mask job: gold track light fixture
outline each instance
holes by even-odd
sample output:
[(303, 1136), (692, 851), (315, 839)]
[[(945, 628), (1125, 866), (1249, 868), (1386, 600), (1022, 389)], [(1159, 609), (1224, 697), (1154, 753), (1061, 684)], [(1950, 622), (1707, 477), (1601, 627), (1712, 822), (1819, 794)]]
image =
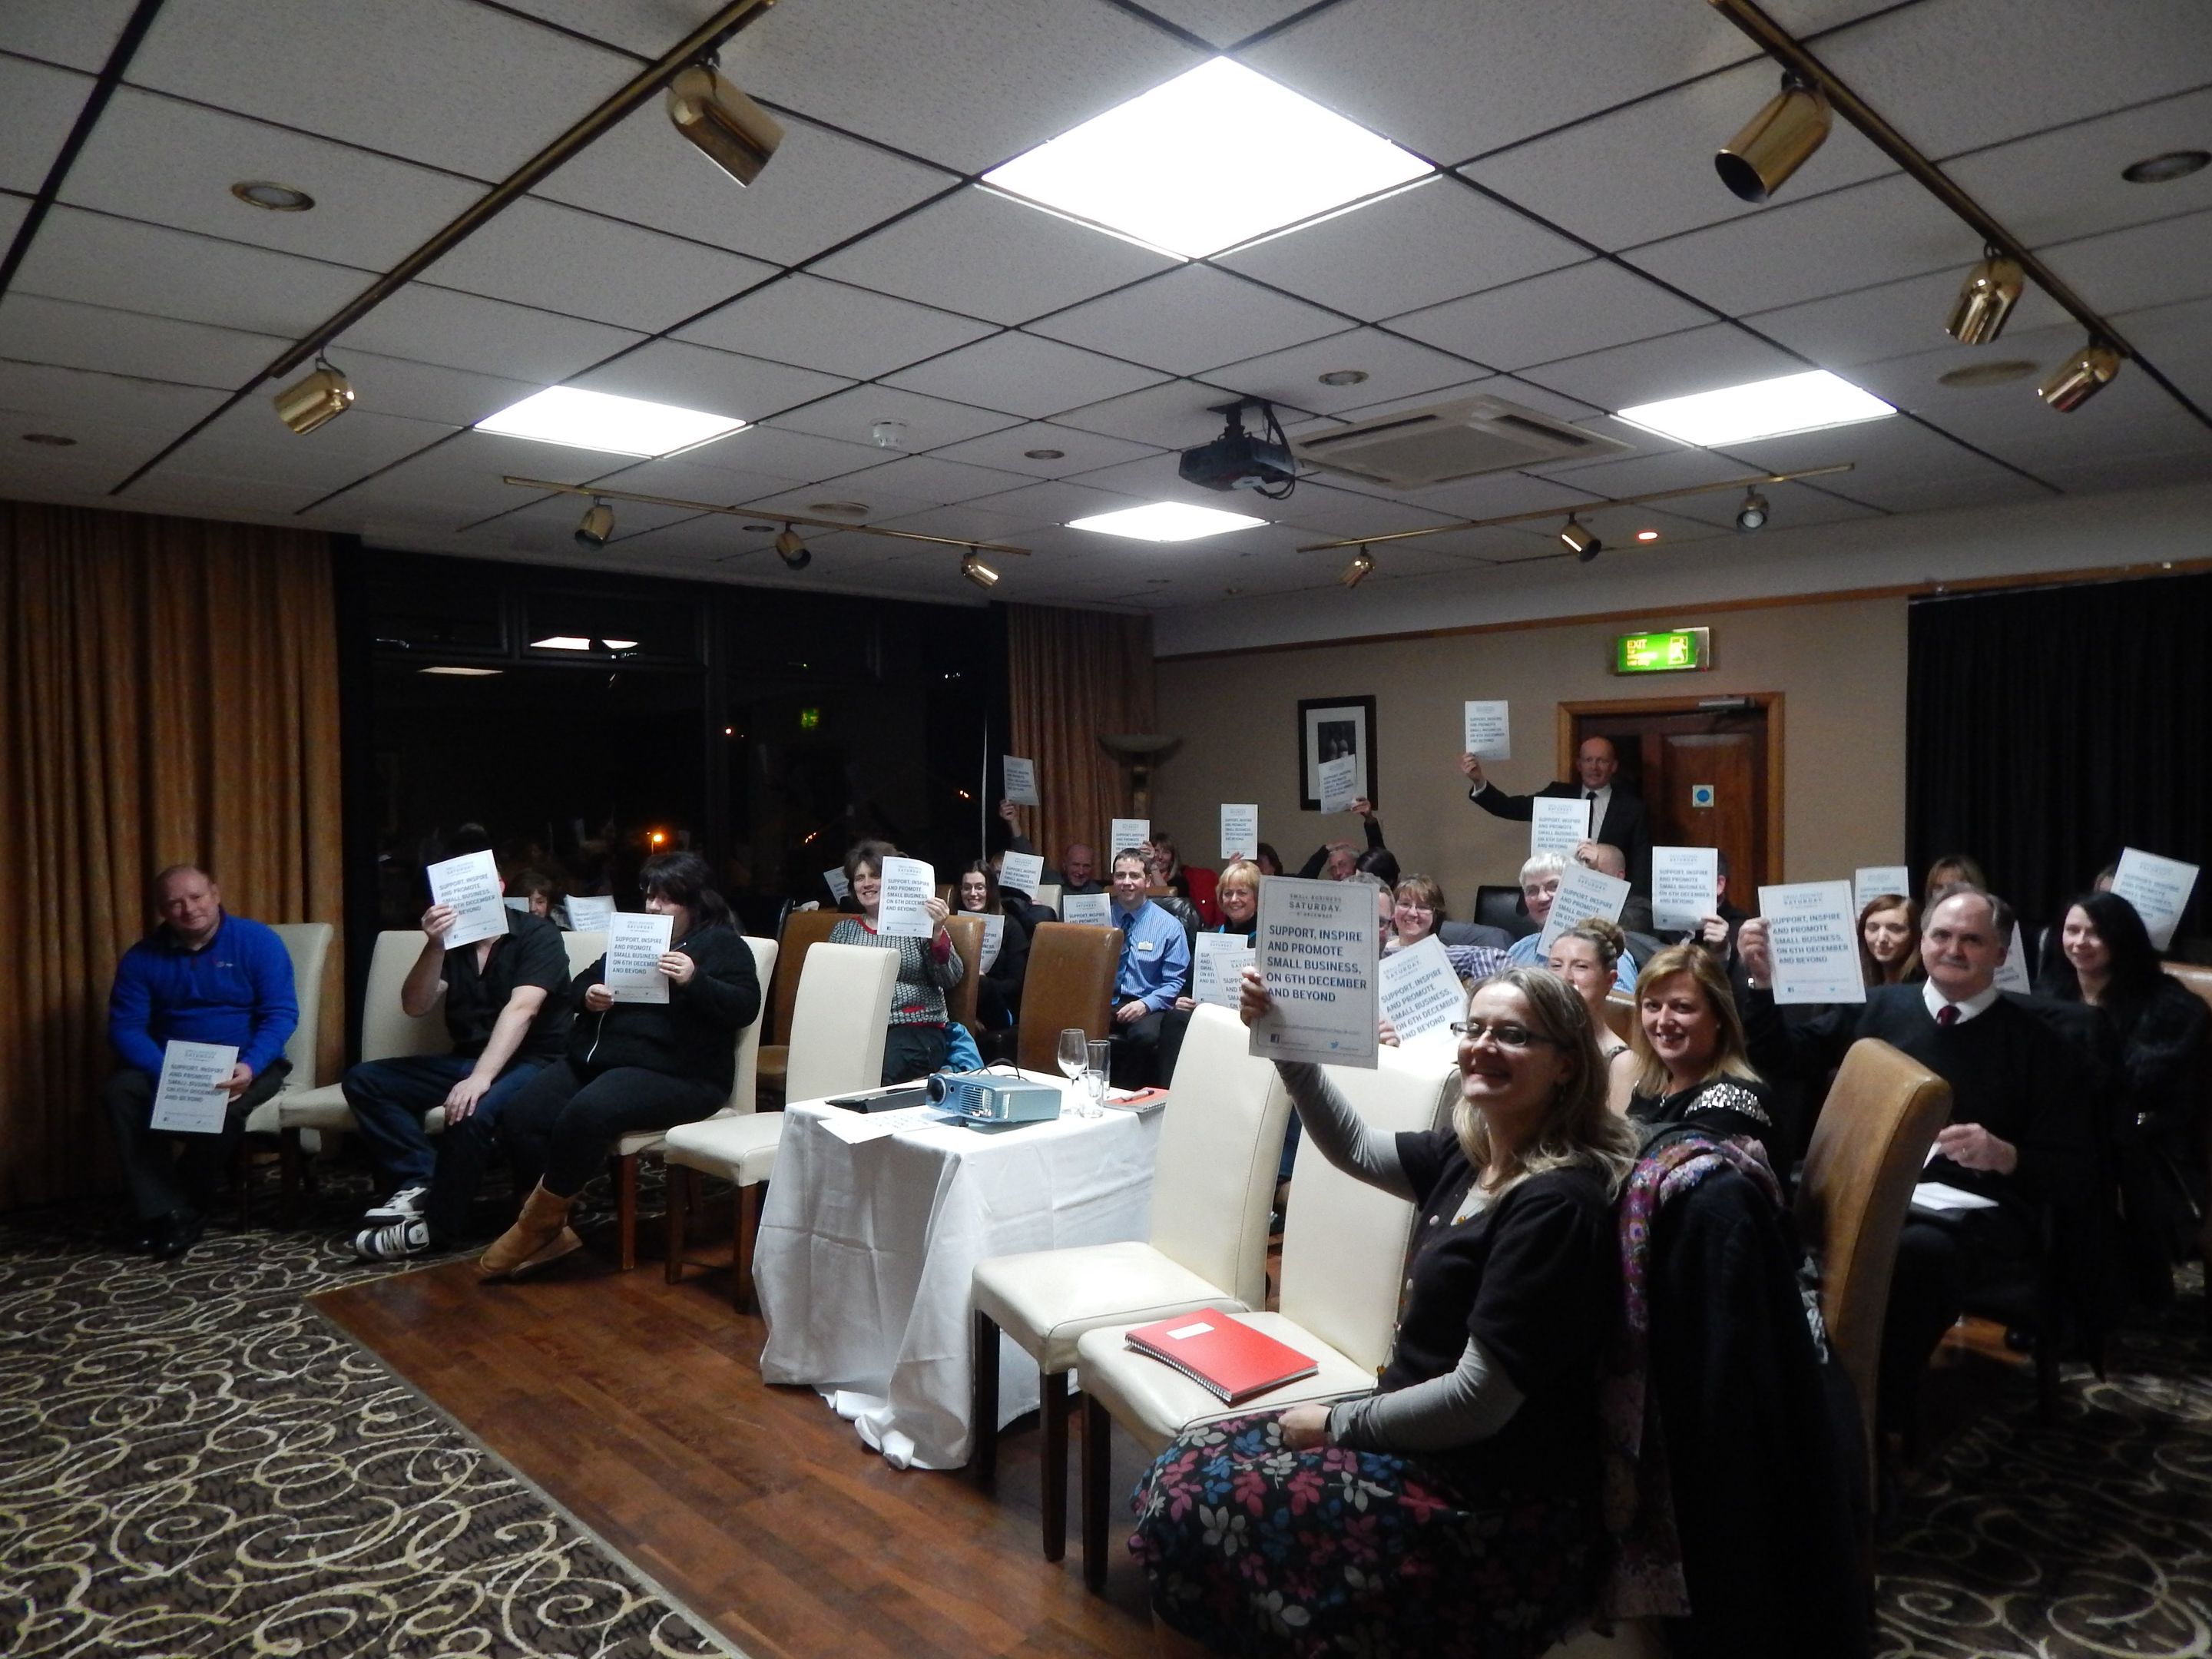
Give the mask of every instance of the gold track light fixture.
[(1740, 199), (1758, 204), (1766, 202), (1824, 143), (1832, 127), (1829, 101), (1820, 89), (1792, 71), (1784, 70), (1779, 92), (1715, 155), (1715, 167), (1723, 184)]
[(2039, 387), (2039, 394), (2049, 408), (2066, 414), (2080, 407), (2114, 379), (2121, 368), (2122, 356), (2109, 343), (2093, 337), (2086, 346), (2053, 372)]
[(614, 509), (608, 503), (595, 499), (582, 516), (574, 532), (574, 539), (580, 545), (593, 550), (603, 548), (612, 536), (615, 521)]
[(325, 357), (318, 355), (313, 372), (273, 396), (275, 409), (285, 425), (296, 434), (311, 433), (351, 407), (356, 396), (346, 376)]
[(1559, 533), (1559, 538), (1575, 556), (1578, 562), (1587, 563), (1595, 560), (1603, 550), (1602, 541), (1580, 523), (1577, 515), (1571, 514)]
[(775, 551), (787, 568), (795, 572), (804, 570), (811, 562), (812, 554), (790, 523), (786, 523), (773, 543)]
[(1754, 489), (1747, 489), (1734, 516), (1735, 527), (1741, 532), (1754, 532), (1764, 528), (1769, 521), (1771, 515), (1768, 500)]
[(1340, 580), (1347, 589), (1355, 587), (1376, 568), (1376, 561), (1369, 549), (1362, 545), (1340, 575)]
[(978, 551), (971, 546), (961, 560), (960, 571), (963, 577), (988, 592), (1000, 580), (1000, 574), (983, 560)]
[(1971, 269), (1963, 281), (1946, 326), (1947, 331), (1962, 345), (1982, 345), (1997, 339), (2024, 289), (2024, 273), (2021, 264), (1993, 247), (1987, 247), (1983, 259)]
[(709, 59), (681, 70), (669, 83), (665, 107), (672, 126), (743, 187), (755, 183), (781, 143), (784, 131), (780, 123), (719, 73), (714, 60)]

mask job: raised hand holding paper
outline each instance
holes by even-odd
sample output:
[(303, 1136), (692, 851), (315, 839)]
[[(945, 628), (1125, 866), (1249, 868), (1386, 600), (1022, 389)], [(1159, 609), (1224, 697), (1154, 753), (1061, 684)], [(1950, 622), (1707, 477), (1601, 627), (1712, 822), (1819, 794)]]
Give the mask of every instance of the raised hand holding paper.
[(849, 895), (850, 884), (841, 866), (822, 872), (823, 878), (835, 902), (842, 906)]
[(1589, 838), (1591, 802), (1580, 799), (1538, 796), (1532, 799), (1530, 854), (1553, 851), (1571, 859), (1575, 847)]
[(1317, 769), (1319, 788), (1319, 810), (1324, 813), (1348, 811), (1360, 794), (1359, 757), (1355, 755), (1321, 763)]
[(1440, 1035), (1449, 1038), (1448, 1024), (1464, 1015), (1468, 995), (1453, 969), (1440, 939), (1432, 934), (1415, 945), (1382, 956), (1378, 967), (1381, 1014), (1390, 1021), (1403, 1047)]
[(425, 872), (434, 904), (449, 907), (456, 913), (454, 924), (442, 939), (447, 950), (507, 933), (509, 930), (496, 865), (492, 853), (484, 850), (430, 865)]
[(1464, 706), (1464, 751), (1483, 760), (1505, 760), (1510, 758), (1510, 704), (1503, 701), (1467, 701)]
[(983, 936), (979, 957), (979, 971), (988, 974), (994, 966), (1002, 949), (1006, 920), (1003, 913), (982, 915)]
[(1851, 884), (1838, 880), (1760, 887), (1759, 908), (1769, 925), (1774, 1000), (1780, 1004), (1864, 1003), (1865, 989), (1859, 959)]
[(1029, 758), (1006, 756), (1001, 757), (1006, 799), (1018, 805), (1038, 806), (1041, 801), (1036, 791), (1034, 762)]
[(670, 1000), (670, 981), (659, 969), (659, 958), (670, 950), (673, 917), (666, 913), (617, 913), (608, 918), (605, 983), (617, 1003), (665, 1004)]
[(1887, 895), (1911, 896), (1913, 891), (1910, 870), (1905, 866), (1864, 866), (1855, 871), (1853, 890), (1855, 910), (1862, 910), (1875, 898)]
[(1108, 927), (1113, 926), (1111, 896), (1101, 893), (1093, 895), (1064, 894), (1060, 908), (1063, 920), (1070, 923)]
[(1579, 922), (1595, 915), (1617, 923), (1628, 897), (1631, 884), (1626, 880), (1610, 877), (1578, 864), (1570, 864), (1563, 875), (1539, 941), (1539, 955), (1547, 955), (1553, 942)]
[(172, 1039), (165, 1043), (150, 1123), (153, 1129), (185, 1133), (216, 1133), (223, 1130), (230, 1096), (220, 1087), (236, 1067), (239, 1052), (236, 1047)]
[(1255, 954), (1252, 942), (1242, 935), (1210, 933), (1196, 934), (1192, 999), (1200, 1004), (1212, 1004), (1234, 1009), (1237, 1006), (1242, 970), (1255, 963)]
[(1251, 1026), (1249, 1052), (1257, 1057), (1375, 1068), (1377, 1064), (1376, 925), (1372, 890), (1363, 885), (1276, 877), (1262, 884), (1256, 939), (1257, 964), (1273, 1000), (1269, 1012)]
[(928, 938), (934, 933), (935, 925), (926, 907), (934, 894), (934, 869), (925, 861), (901, 857), (891, 857), (883, 860), (878, 933), (889, 937)]
[(1115, 818), (1110, 821), (1109, 858), (1123, 851), (1149, 844), (1152, 833), (1150, 821), (1146, 819)]
[(1651, 894), (1652, 927), (1660, 933), (1695, 930), (1717, 903), (1717, 850), (1713, 848), (1657, 847), (1652, 852)]
[(1221, 858), (1224, 863), (1235, 858), (1255, 858), (1258, 846), (1258, 810), (1255, 804), (1237, 805), (1224, 804), (1219, 807)]
[(1003, 855), (1000, 879), (1001, 888), (1017, 890), (1034, 897), (1042, 878), (1042, 858), (1041, 854), (1025, 854), (1009, 852)]
[(2200, 869), (2197, 866), (2128, 848), (2124, 849), (2111, 890), (2135, 907), (2143, 921), (2154, 947), (2162, 951), (2170, 947), (2172, 938), (2190, 900)]
[(571, 896), (567, 902), (572, 932), (606, 931), (610, 925), (610, 920), (616, 913), (614, 899), (607, 896)]

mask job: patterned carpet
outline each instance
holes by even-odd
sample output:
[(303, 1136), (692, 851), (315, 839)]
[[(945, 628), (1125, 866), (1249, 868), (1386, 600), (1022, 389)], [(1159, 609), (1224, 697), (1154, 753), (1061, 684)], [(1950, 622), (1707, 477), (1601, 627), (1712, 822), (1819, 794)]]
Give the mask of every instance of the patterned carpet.
[(361, 1268), (325, 1231), (215, 1233), (179, 1263), (157, 1264), (121, 1255), (84, 1219), (50, 1212), (0, 1223), (0, 1652), (18, 1659), (87, 1656), (718, 1656), (732, 1652), (311, 1310), (304, 1297), (384, 1269)]

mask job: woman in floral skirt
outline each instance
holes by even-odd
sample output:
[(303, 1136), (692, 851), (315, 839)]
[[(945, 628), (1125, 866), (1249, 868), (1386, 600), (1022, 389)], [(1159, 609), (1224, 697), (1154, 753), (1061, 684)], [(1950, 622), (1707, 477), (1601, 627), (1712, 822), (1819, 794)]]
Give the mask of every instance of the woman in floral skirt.
[[(1606, 1107), (1606, 1073), (1587, 1010), (1568, 986), (1540, 969), (1509, 969), (1477, 987), (1458, 1033), (1462, 1094), (1450, 1129), (1386, 1135), (1369, 1129), (1317, 1066), (1279, 1065), (1309, 1138), (1337, 1168), (1419, 1205), (1394, 1352), (1372, 1395), (1206, 1423), (1185, 1431), (1153, 1465), (1136, 1494), (1141, 1517), (1130, 1547), (1148, 1574), (1156, 1621), (1212, 1650), (1255, 1655), (1412, 1654), (1513, 1659), (1540, 1654), (1591, 1607), (1599, 1567), (1599, 1359), (1620, 1311), (1613, 1199), (1633, 1160), (1632, 1131)], [(1247, 970), (1240, 1011), (1249, 1025), (1270, 1006), (1260, 975)]]

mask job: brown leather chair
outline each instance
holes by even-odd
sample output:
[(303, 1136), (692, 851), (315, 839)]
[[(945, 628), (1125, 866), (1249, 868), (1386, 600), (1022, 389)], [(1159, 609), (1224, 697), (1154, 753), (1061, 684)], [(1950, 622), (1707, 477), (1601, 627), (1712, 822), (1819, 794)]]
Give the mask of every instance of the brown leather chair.
[(1615, 992), (1608, 994), (1605, 1012), (1606, 1024), (1623, 1042), (1632, 1042), (1637, 1022), (1637, 1004), (1633, 998)]
[(813, 945), (823, 942), (843, 915), (836, 910), (795, 911), (786, 919), (780, 941), (780, 951), (769, 993), (767, 1035), (775, 1040), (760, 1046), (757, 1065), (757, 1091), (762, 1099), (782, 1100), (788, 1060), (790, 1029), (805, 957)]
[(1056, 1074), (1059, 1032), (1069, 1027), (1082, 1027), (1091, 1041), (1109, 1036), (1112, 998), (1122, 940), (1121, 929), (1046, 921), (1035, 929), (1024, 982), (1017, 1046), (1018, 1064), (1022, 1069)]
[(981, 1029), (976, 1012), (981, 975), (981, 957), (983, 937), (983, 920), (980, 915), (956, 913), (947, 917), (945, 926), (964, 966), (961, 981), (946, 994), (949, 1018), (963, 1025), (980, 1042)]
[(1858, 1399), (1865, 1433), (1870, 1492), (1873, 1488), (1877, 1374), (1885, 1316), (1901, 1231), (1928, 1152), (1951, 1110), (1951, 1089), (1942, 1079), (1882, 1041), (1863, 1038), (1852, 1045), (1828, 1093), (1806, 1156), (1795, 1206), (1801, 1235), (1820, 1265), (1821, 1311), (1831, 1344)]
[[(2166, 972), (2183, 983), (2201, 1000), (2212, 1007), (2212, 967), (2169, 962), (2162, 963)], [(2209, 1050), (2201, 1059), (2200, 1073), (2202, 1083), (2203, 1121), (2212, 1127), (2212, 1050)], [(2199, 1251), (2205, 1263), (2209, 1282), (2212, 1282), (2212, 1205), (2209, 1205), (2199, 1229)], [(2206, 1135), (2208, 1148), (2212, 1148), (2212, 1132)], [(2212, 1183), (2212, 1169), (2207, 1169), (2208, 1183)], [(2212, 1306), (2208, 1306), (2207, 1319), (2212, 1321)]]

